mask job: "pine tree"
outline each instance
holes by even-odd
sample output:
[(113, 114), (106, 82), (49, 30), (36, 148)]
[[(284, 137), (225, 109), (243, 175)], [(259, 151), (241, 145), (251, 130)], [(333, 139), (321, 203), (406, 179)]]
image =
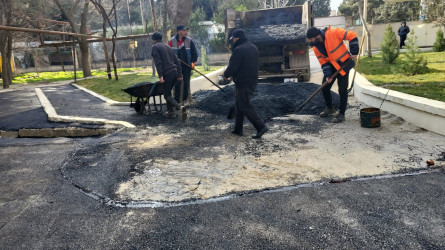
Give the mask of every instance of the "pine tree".
[(210, 69), (209, 63), (209, 59), (206, 53), (205, 45), (204, 47), (202, 44), (201, 49), (201, 59), (203, 68), (205, 71), (209, 71)]
[(410, 76), (425, 73), (427, 70), (427, 60), (420, 54), (420, 50), (416, 44), (417, 37), (414, 35), (414, 31), (412, 31), (411, 34), (407, 40), (406, 46), (407, 50), (405, 54), (405, 58), (402, 62), (401, 69), (401, 71)]
[(433, 50), (436, 52), (444, 51), (445, 49), (445, 41), (444, 34), (441, 28), (440, 27), (436, 34), (436, 40), (433, 46)]
[(396, 36), (395, 32), (392, 29), (391, 25), (389, 24), (388, 23), (384, 36), (384, 38), (381, 44), (381, 51), (383, 59), (383, 61), (390, 64), (394, 62), (394, 61), (398, 56), (400, 52), (400, 50)]

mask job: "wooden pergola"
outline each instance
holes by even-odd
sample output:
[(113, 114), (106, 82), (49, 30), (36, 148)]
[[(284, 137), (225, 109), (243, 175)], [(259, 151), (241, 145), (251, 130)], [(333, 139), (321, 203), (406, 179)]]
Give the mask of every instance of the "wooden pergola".
[[(104, 44), (108, 41), (119, 40), (129, 40), (133, 39), (150, 37), (153, 34), (134, 35), (124, 36), (120, 37), (112, 38), (90, 34), (83, 34), (59, 31), (36, 29), (17, 27), (7, 26), (0, 25), (0, 30), (16, 32), (34, 33), (43, 34), (57, 35), (70, 36), (78, 38), (84, 37), (89, 39), (86, 41), (89, 43), (99, 42), (103, 42)], [(72, 41), (67, 41), (52, 43), (45, 43), (41, 37), (41, 43), (39, 47), (41, 48), (46, 47), (55, 47), (60, 54), (59, 47), (62, 46), (72, 46), (73, 50), (72, 52), (73, 54), (74, 76), (74, 80), (77, 81), (76, 73), (77, 69), (76, 68), (76, 58), (75, 54), (76, 54), (74, 45), (80, 43), (74, 40)], [(56, 21), (52, 20), (48, 20), (52, 22), (57, 22), (63, 25), (65, 22)], [(63, 62), (62, 65), (63, 68)]]

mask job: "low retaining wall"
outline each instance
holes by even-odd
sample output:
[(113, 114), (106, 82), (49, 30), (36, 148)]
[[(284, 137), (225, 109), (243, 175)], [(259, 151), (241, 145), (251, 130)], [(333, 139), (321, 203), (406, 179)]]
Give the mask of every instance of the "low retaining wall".
[[(382, 88), (374, 85), (357, 72), (354, 87), (354, 96), (360, 101), (370, 106), (379, 108), (382, 103), (381, 110), (394, 114), (417, 126), (442, 135), (445, 135), (445, 102), (436, 101), (395, 91)], [(351, 78), (354, 74), (350, 74)]]

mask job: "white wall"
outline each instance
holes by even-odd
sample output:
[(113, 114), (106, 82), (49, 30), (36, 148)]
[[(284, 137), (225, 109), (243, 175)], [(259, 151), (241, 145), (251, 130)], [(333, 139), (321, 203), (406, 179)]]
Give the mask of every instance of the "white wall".
[[(434, 23), (425, 23), (418, 21), (413, 21), (411, 22), (407, 22), (407, 26), (409, 26), (410, 30), (414, 32), (417, 39), (417, 45), (420, 47), (432, 47), (435, 41), (436, 37), (436, 33), (440, 27), (434, 27)], [(371, 34), (371, 49), (379, 49), (380, 45), (383, 40), (385, 31), (388, 24), (367, 24)], [(353, 26), (346, 29), (356, 31), (360, 41), (362, 36), (362, 26)], [(399, 29), (401, 22), (391, 23), (390, 24), (396, 34), (397, 36), (397, 30)], [(399, 36), (396, 37), (399, 39)]]

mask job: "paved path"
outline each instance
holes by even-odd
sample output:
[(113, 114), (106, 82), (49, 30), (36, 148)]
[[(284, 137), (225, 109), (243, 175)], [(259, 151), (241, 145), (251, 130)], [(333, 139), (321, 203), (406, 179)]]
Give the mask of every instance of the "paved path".
[(75, 126), (75, 124), (58, 123), (50, 122), (48, 121), (47, 116), (40, 103), (33, 88), (23, 88), (23, 89), (5, 92), (0, 92), (0, 130), (4, 130), (6, 131), (24, 129), (22, 128), (30, 129), (53, 128), (59, 128), (71, 126)]

